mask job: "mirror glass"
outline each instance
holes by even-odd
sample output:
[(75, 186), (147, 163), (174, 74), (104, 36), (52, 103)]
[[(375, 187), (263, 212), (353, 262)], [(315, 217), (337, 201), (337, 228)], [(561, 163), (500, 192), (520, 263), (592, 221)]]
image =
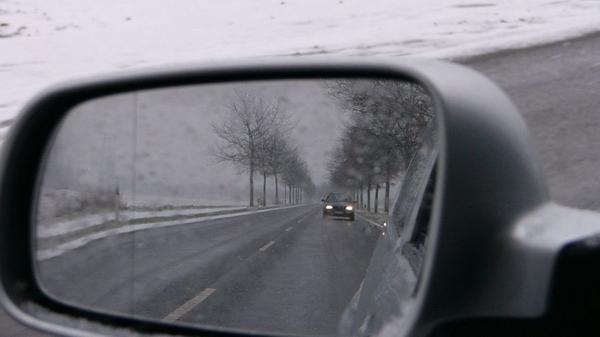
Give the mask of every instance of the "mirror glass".
[[(360, 288), (377, 243), (390, 237), (401, 240), (404, 228), (413, 228), (422, 193), (401, 193), (402, 188), (425, 189), (428, 174), (411, 174), (411, 181), (404, 177), (434, 120), (431, 100), (424, 88), (415, 83), (381, 79), (339, 79), (335, 78), (238, 82), (182, 86), (123, 93), (87, 101), (73, 108), (61, 123), (48, 150), (41, 174), (34, 215), (38, 280), (45, 291), (58, 300), (96, 310), (171, 322), (304, 335), (336, 335), (341, 316)], [(399, 224), (387, 218), (392, 208), (400, 210)], [(419, 156), (432, 157), (433, 150)]]

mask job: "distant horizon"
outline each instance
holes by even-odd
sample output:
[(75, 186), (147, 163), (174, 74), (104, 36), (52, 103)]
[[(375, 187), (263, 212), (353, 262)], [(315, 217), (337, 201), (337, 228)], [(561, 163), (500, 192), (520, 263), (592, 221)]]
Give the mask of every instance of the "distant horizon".
[[(266, 81), (190, 86), (152, 90), (135, 95), (130, 93), (96, 99), (76, 107), (66, 119), (52, 150), (44, 183), (48, 188), (87, 189), (91, 187), (114, 189), (118, 185), (123, 196), (133, 197), (134, 192), (139, 195), (173, 196), (201, 199), (217, 195), (232, 201), (237, 194), (245, 196), (248, 191), (248, 174), (231, 164), (217, 162), (210, 152), (219, 143), (211, 128), (211, 123), (218, 123), (229, 115), (228, 107), (234, 94), (240, 91), (251, 92), (264, 98), (278, 100), (282, 110), (289, 114), (293, 127), (290, 138), (296, 144), (316, 185), (327, 184), (328, 174), (326, 166), (329, 154), (336, 144), (342, 129), (349, 117), (329, 93), (324, 80), (294, 80), (290, 81)], [(260, 197), (262, 190), (262, 178), (255, 174), (255, 195)], [(274, 192), (273, 177), (268, 177), (268, 191)], [(280, 177), (280, 192), (283, 196), (283, 184)], [(132, 134), (137, 135), (137, 143), (133, 143)], [(137, 157), (133, 161), (133, 150)]]

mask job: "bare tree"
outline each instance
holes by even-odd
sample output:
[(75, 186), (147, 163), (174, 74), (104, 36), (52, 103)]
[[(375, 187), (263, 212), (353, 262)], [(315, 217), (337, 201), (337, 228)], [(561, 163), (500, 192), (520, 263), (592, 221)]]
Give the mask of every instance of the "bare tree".
[(354, 120), (353, 124), (347, 125), (339, 141), (338, 145), (333, 152), (328, 163), (329, 179), (331, 184), (340, 188), (352, 190), (357, 189), (361, 191), (366, 188), (367, 197), (366, 204), (367, 210), (371, 211), (371, 190), (379, 182), (382, 170), (382, 157), (380, 151), (380, 141), (367, 132), (364, 126), (360, 125), (361, 120)]
[[(339, 153), (332, 159), (337, 165), (330, 165), (330, 178), (336, 180), (336, 175), (345, 175), (335, 170), (345, 169), (349, 171), (349, 165), (353, 165), (360, 174), (360, 179), (354, 181), (354, 188), (359, 188), (364, 183), (367, 188), (367, 207), (370, 211), (371, 200), (370, 193), (371, 187), (375, 185), (375, 212), (378, 208), (378, 197), (380, 184), (385, 184), (384, 211), (389, 211), (390, 183), (401, 171), (405, 170), (420, 143), (422, 132), (433, 116), (432, 104), (429, 96), (423, 87), (414, 83), (383, 80), (360, 81), (350, 80), (340, 80), (330, 86), (330, 94), (338, 98), (344, 108), (352, 114), (353, 121), (347, 128), (350, 132), (345, 133), (343, 142), (352, 144)], [(347, 186), (351, 181), (346, 181), (343, 186)], [(358, 147), (360, 151), (350, 150)], [(352, 137), (363, 139), (358, 141)], [(340, 156), (346, 158), (341, 161)], [(341, 183), (337, 177), (337, 184)]]
[(230, 114), (221, 124), (211, 124), (215, 134), (221, 139), (221, 143), (213, 153), (219, 162), (230, 162), (237, 166), (242, 172), (247, 172), (249, 176), (249, 205), (254, 207), (254, 175), (260, 169), (265, 160), (264, 147), (270, 136), (271, 131), (279, 124), (279, 108), (277, 102), (267, 102), (261, 97), (245, 93), (236, 93), (236, 97), (229, 108)]
[(287, 197), (288, 195), (288, 203), (291, 204), (295, 203), (295, 196), (294, 189), (297, 182), (297, 167), (301, 161), (297, 148), (291, 145), (286, 152), (284, 161), (281, 172), (283, 181), (287, 185), (286, 189), (288, 190)]
[(305, 195), (310, 195), (315, 192), (316, 188), (311, 178), (306, 162), (302, 160), (298, 152), (297, 148), (290, 146), (286, 152), (283, 163), (282, 170), (282, 179), (287, 186), (288, 194), (288, 203), (292, 204), (301, 203)]
[(288, 140), (283, 136), (291, 131), (291, 124), (287, 115), (276, 104), (277, 112), (277, 116), (267, 135), (259, 148), (259, 169), (263, 176), (263, 206), (266, 206), (266, 181), (268, 176), (273, 176), (275, 183), (275, 204), (279, 203), (278, 186), (279, 174), (281, 172), (286, 153), (289, 149)]
[[(284, 135), (287, 128), (283, 127), (280, 127), (272, 131), (271, 135), (267, 143), (266, 149), (268, 154), (267, 159), (267, 166), (269, 174), (274, 177), (275, 185), (275, 202), (277, 205), (280, 201), (279, 196), (279, 177), (283, 169), (286, 156), (290, 150), (289, 142), (285, 139)], [(281, 124), (285, 125), (285, 122)]]

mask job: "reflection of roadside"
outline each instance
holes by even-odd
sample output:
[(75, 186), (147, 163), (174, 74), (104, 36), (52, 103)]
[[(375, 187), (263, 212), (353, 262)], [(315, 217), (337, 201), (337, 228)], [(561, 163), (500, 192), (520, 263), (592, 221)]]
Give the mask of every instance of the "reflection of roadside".
[(85, 230), (92, 227), (101, 227), (111, 222), (115, 222), (125, 224), (163, 220), (179, 219), (188, 216), (196, 217), (210, 215), (223, 214), (235, 211), (241, 211), (249, 209), (248, 207), (232, 206), (228, 206), (214, 207), (209, 206), (205, 207), (161, 207), (151, 208), (147, 207), (139, 208), (123, 207), (113, 210), (104, 210), (75, 214), (63, 217), (58, 217), (51, 219), (38, 219), (37, 238), (47, 238), (71, 234)]
[[(96, 214), (92, 216), (106, 219), (102, 222), (89, 222), (93, 225), (81, 226), (76, 229), (66, 226), (60, 227), (65, 224), (56, 223), (54, 233), (45, 232), (43, 236), (38, 233), (36, 243), (38, 260), (46, 260), (61, 255), (66, 252), (83, 246), (93, 241), (114, 235), (122, 234), (149, 229), (197, 223), (231, 217), (240, 216), (306, 206), (306, 205), (271, 206), (259, 208), (241, 207), (235, 207), (219, 208), (211, 207), (204, 209), (170, 209), (159, 211), (141, 211), (121, 210), (121, 219), (128, 219), (118, 222), (114, 220), (114, 213)], [(87, 221), (83, 218), (73, 220), (77, 226)]]
[(379, 226), (383, 226), (384, 223), (387, 222), (388, 218), (388, 213), (383, 211), (381, 212), (375, 213), (371, 211), (367, 211), (366, 209), (358, 209), (357, 208), (356, 213), (368, 220), (371, 221)]
[(38, 200), (37, 215), (38, 222), (43, 224), (69, 220), (77, 217), (88, 216), (92, 214), (103, 214), (113, 212), (118, 212), (119, 209), (124, 207), (120, 197), (118, 189), (116, 191), (104, 191), (98, 190), (84, 191), (64, 189), (57, 189), (43, 188)]

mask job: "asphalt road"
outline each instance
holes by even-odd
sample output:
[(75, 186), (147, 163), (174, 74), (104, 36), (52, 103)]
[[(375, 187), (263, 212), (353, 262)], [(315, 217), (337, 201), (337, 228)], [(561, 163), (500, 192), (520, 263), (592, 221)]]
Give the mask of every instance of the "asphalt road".
[(355, 221), (339, 218), (322, 217), (320, 205), (311, 205), (191, 224), (146, 230), (104, 238), (41, 263), (40, 274), (47, 289), (54, 295), (69, 302), (110, 311), (151, 318), (271, 332), (282, 332), (313, 335), (335, 335), (338, 321), (345, 307), (359, 288), (370, 259), (375, 243), (381, 232), (379, 228), (360, 218)]
[[(509, 95), (524, 116), (528, 125), (553, 197), (560, 203), (581, 208), (600, 210), (600, 118), (600, 34), (579, 39), (531, 49), (504, 52), (464, 62), (497, 82)], [(160, 272), (154, 277), (156, 270), (147, 266), (134, 268), (129, 264), (130, 275), (137, 272), (148, 276), (147, 283), (163, 284), (163, 278), (174, 273), (186, 287), (180, 290), (181, 296), (174, 297), (168, 291), (161, 297), (172, 310), (191, 298), (201, 299), (205, 290), (210, 287), (216, 289), (204, 301), (182, 316), (181, 320), (200, 320), (222, 325), (224, 314), (231, 318), (228, 325), (258, 324), (258, 322), (243, 322), (243, 310), (259, 311), (266, 305), (295, 301), (306, 308), (285, 308), (277, 319), (287, 319), (287, 330), (299, 329), (297, 318), (322, 317), (334, 317), (343, 301), (338, 288), (313, 289), (308, 293), (281, 295), (289, 284), (299, 281), (297, 272), (285, 263), (285, 258), (293, 258), (294, 262), (310, 270), (321, 271), (334, 266), (349, 266), (335, 259), (335, 252), (353, 250), (356, 243), (344, 248), (339, 241), (328, 241), (333, 247), (317, 249), (315, 240), (324, 240), (345, 227), (342, 221), (337, 227), (300, 225), (286, 234), (284, 225), (273, 225), (265, 230), (265, 238), (257, 241), (248, 237), (240, 252), (255, 252), (239, 261), (232, 258), (224, 265), (213, 266), (212, 279), (206, 278), (192, 286), (178, 268), (169, 265), (178, 258), (186, 258), (188, 263), (200, 263), (193, 258), (195, 249), (201, 249), (201, 244), (189, 251), (177, 250), (167, 257), (158, 257), (148, 250), (144, 256), (159, 259), (169, 272)], [(0, 315), (0, 336), (44, 336), (19, 325), (4, 315)], [(168, 314), (144, 302), (130, 304), (120, 303), (125, 308), (133, 308), (141, 313), (158, 317)], [(348, 287), (356, 281), (342, 277), (348, 273), (355, 276), (353, 272), (337, 270), (339, 273), (322, 274), (322, 280), (348, 282)], [(261, 273), (250, 273), (246, 279), (225, 275), (242, 275), (244, 262), (263, 269)], [(238, 309), (219, 314), (227, 298), (236, 298)], [(276, 318), (256, 316), (260, 323), (271, 324), (270, 328), (277, 330)], [(244, 289), (254, 289), (256, 296), (268, 297), (257, 303), (250, 295), (240, 296)], [(309, 306), (317, 302), (321, 310), (316, 316)], [(273, 288), (265, 286), (271, 278), (279, 280)], [(271, 241), (276, 241), (264, 252), (256, 251)], [(295, 255), (300, 246), (309, 256)], [(327, 331), (331, 327), (317, 326), (315, 330)], [(308, 284), (315, 284), (313, 278), (304, 278)], [(130, 291), (140, 294), (142, 290), (136, 288)], [(327, 258), (313, 259), (324, 254)], [(201, 277), (205, 274), (198, 272), (196, 276)]]

